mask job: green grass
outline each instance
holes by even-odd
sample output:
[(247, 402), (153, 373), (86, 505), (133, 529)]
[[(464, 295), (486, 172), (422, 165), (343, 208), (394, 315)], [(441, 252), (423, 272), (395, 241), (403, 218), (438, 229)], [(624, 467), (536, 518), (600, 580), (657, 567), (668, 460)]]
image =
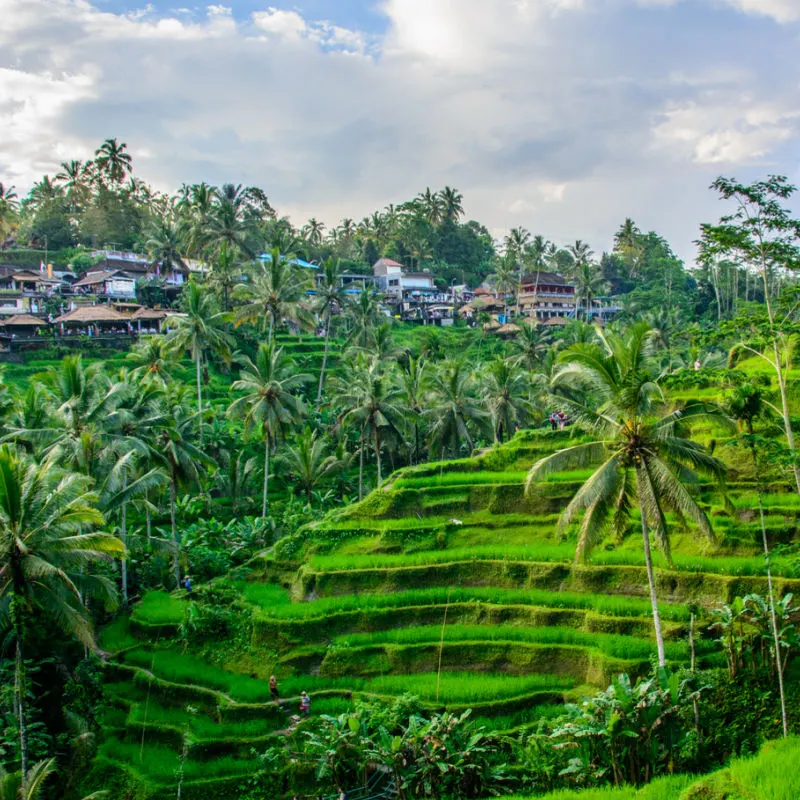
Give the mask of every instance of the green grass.
[(189, 729), (198, 739), (215, 740), (231, 738), (242, 739), (262, 737), (276, 731), (276, 726), (271, 719), (255, 719), (233, 722), (219, 722), (203, 714), (189, 714), (185, 708), (162, 706), (153, 697), (144, 702), (138, 703), (132, 708), (129, 718), (129, 722), (169, 725), (182, 731), (187, 724)]
[(140, 641), (130, 633), (130, 619), (127, 617), (119, 617), (104, 627), (99, 636), (99, 644), (102, 649), (111, 653), (115, 653), (127, 648), (133, 647), (139, 645)]
[[(510, 676), (500, 673), (442, 672), (439, 683), (439, 703), (464, 704), (496, 701), (541, 692), (569, 690), (575, 686), (575, 681), (568, 677), (549, 675)], [(436, 702), (437, 672), (403, 675), (387, 675), (368, 679), (355, 677), (329, 678), (315, 676), (285, 678), (280, 683), (281, 697), (296, 697), (302, 690), (311, 693), (328, 689), (334, 689), (383, 695), (399, 695), (410, 693), (427, 702)], [(314, 702), (312, 709), (315, 714), (322, 713)]]
[[(123, 741), (114, 737), (109, 737), (100, 748), (100, 752), (113, 760), (130, 764), (141, 774), (158, 782), (169, 783), (176, 783), (180, 760), (179, 753), (160, 744), (150, 744), (145, 740), (144, 745)], [(195, 780), (220, 778), (239, 774), (243, 775), (252, 773), (256, 767), (253, 759), (239, 759), (229, 756), (216, 756), (212, 759), (202, 762), (189, 757), (184, 764), (184, 779), (188, 781)]]
[[(405, 591), (391, 594), (371, 594), (349, 595), (323, 598), (310, 602), (278, 605), (271, 603), (267, 592), (267, 603), (261, 603), (259, 595), (255, 588), (263, 584), (248, 584), (246, 591), (248, 600), (268, 611), (268, 616), (277, 619), (319, 619), (338, 613), (358, 611), (366, 615), (376, 610), (390, 608), (403, 608), (454, 603), (483, 603), (495, 605), (522, 605), (546, 608), (586, 610), (617, 617), (649, 617), (652, 611), (649, 600), (622, 596), (493, 588), (445, 587)], [(660, 603), (659, 608), (663, 619), (671, 621), (688, 621), (690, 615), (687, 607), (675, 604)]]
[[(628, 660), (646, 660), (655, 653), (655, 643), (648, 640), (615, 634), (587, 633), (564, 627), (530, 628), (504, 625), (496, 626), (453, 625), (444, 627), (444, 642), (517, 642), (537, 644), (574, 646), (596, 649), (610, 657)], [(388, 644), (409, 645), (440, 642), (442, 635), (442, 626), (417, 626), (374, 632), (352, 634), (338, 637), (333, 641), (356, 647)], [(668, 641), (665, 645), (668, 658), (673, 661), (686, 661), (689, 657), (688, 643)]]
[(171, 682), (204, 687), (221, 691), (235, 700), (246, 703), (269, 701), (269, 690), (267, 682), (224, 670), (192, 655), (166, 649), (149, 650), (141, 648), (124, 653), (124, 662), (150, 671), (158, 677)]
[[(425, 551), (395, 555), (382, 554), (326, 555), (315, 555), (310, 558), (311, 566), (318, 571), (324, 572), (366, 569), (386, 569), (432, 565), (461, 561), (480, 560), (550, 562), (570, 563), (574, 558), (575, 546), (570, 543), (547, 545), (533, 542), (530, 546), (480, 546), (447, 550)], [(736, 576), (759, 576), (764, 574), (764, 557), (704, 556), (675, 554), (673, 558), (675, 570), (696, 573), (706, 573)], [(603, 566), (644, 566), (644, 554), (633, 550), (620, 550), (604, 551), (596, 550), (591, 556), (588, 563)], [(773, 563), (773, 574), (792, 576), (794, 568), (788, 559), (774, 558)], [(667, 566), (664, 558), (659, 554), (654, 554), (654, 564), (663, 570)]]
[(398, 479), (392, 484), (394, 488), (430, 488), (454, 486), (463, 486), (489, 484), (521, 484), (526, 478), (527, 472), (508, 472), (472, 471), (470, 472), (444, 472), (440, 475), (432, 475), (421, 477), (406, 477)]
[(187, 603), (185, 599), (174, 596), (164, 591), (153, 591), (144, 595), (141, 601), (133, 610), (132, 620), (152, 625), (168, 625), (181, 624), (185, 617)]
[(246, 601), (261, 608), (268, 609), (275, 612), (279, 612), (290, 604), (290, 599), (287, 591), (278, 585), (266, 583), (255, 583), (239, 582), (236, 587), (244, 594)]
[[(679, 775), (659, 778), (648, 785), (638, 789), (634, 787), (602, 788), (575, 790), (564, 790), (537, 796), (535, 800), (677, 800), (682, 792), (693, 780), (692, 776)], [(506, 800), (534, 800), (528, 797), (516, 796), (506, 798)]]

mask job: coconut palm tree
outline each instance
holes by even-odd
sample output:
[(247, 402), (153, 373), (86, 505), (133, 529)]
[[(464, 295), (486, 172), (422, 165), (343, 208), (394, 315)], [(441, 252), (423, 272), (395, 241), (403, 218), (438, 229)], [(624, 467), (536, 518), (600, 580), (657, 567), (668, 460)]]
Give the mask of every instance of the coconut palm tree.
[[(399, 438), (407, 410), (401, 405), (401, 393), (394, 376), (384, 363), (375, 358), (368, 360), (361, 355), (337, 383), (335, 403), (340, 410), (340, 420), (343, 425), (353, 424), (360, 430), (362, 453), (365, 437), (372, 439), (376, 461), (378, 487), (382, 481), (381, 456), (381, 445), (387, 436), (394, 435)], [(362, 484), (362, 469), (358, 482)]]
[(641, 232), (632, 219), (627, 218), (614, 236), (614, 253), (622, 259), (628, 269), (629, 277), (636, 277), (640, 270), (643, 249)]
[(444, 219), (450, 220), (456, 222), (464, 215), (463, 196), (457, 189), (446, 186), (439, 194), (440, 199), (442, 206)]
[(241, 359), (242, 368), (239, 380), (233, 383), (231, 390), (245, 393), (232, 403), (228, 410), (229, 417), (243, 416), (247, 431), (260, 426), (264, 437), (264, 472), (262, 506), (262, 516), (266, 516), (268, 501), (270, 454), (275, 443), (282, 436), (289, 425), (297, 423), (305, 414), (304, 404), (297, 394), (301, 388), (312, 380), (312, 375), (295, 373), (294, 363), (284, 357), (283, 350), (272, 343), (259, 345), (255, 362), (245, 357)]
[(532, 372), (538, 368), (544, 355), (548, 352), (552, 345), (549, 331), (544, 326), (523, 322), (516, 336), (511, 342), (517, 363)]
[(762, 487), (761, 483), (757, 443), (754, 431), (754, 423), (757, 419), (771, 416), (772, 404), (768, 402), (764, 389), (752, 383), (746, 383), (735, 386), (727, 399), (727, 411), (746, 432), (745, 445), (751, 453), (753, 466), (767, 578), (769, 610), (780, 695), (782, 718), (783, 736), (788, 737), (788, 723), (780, 639), (770, 561), (770, 550), (766, 530)]
[(346, 320), (349, 326), (349, 334), (347, 340), (347, 345), (356, 347), (366, 350), (372, 338), (374, 329), (384, 319), (380, 313), (377, 301), (373, 293), (366, 290), (361, 292), (355, 301), (349, 303), (346, 310)]
[(177, 493), (180, 485), (198, 483), (203, 469), (215, 466), (213, 459), (191, 442), (192, 428), (202, 424), (200, 411), (191, 411), (190, 388), (179, 384), (170, 384), (158, 397), (154, 417), (149, 424), (149, 454), (154, 463), (161, 466), (169, 477), (170, 524), (173, 552), (173, 565), (176, 587), (180, 586), (180, 537), (177, 526)]
[(95, 153), (95, 163), (100, 174), (104, 174), (112, 184), (120, 184), (132, 170), (132, 157), (126, 152), (127, 144), (118, 142), (116, 138), (105, 140)]
[(464, 440), (471, 451), (474, 447), (474, 440), (471, 428), (479, 430), (485, 426), (488, 416), (482, 404), (476, 397), (476, 383), (473, 373), (462, 360), (450, 360), (445, 362), (433, 373), (429, 384), (430, 402), (426, 411), (426, 417), (430, 420), (431, 451), (444, 457), (445, 452), (457, 457)]
[(16, 669), (15, 698), (19, 726), (21, 774), (28, 776), (28, 751), (26, 718), (27, 692), (24, 667), (27, 619), (34, 609), (39, 609), (66, 633), (77, 638), (88, 647), (94, 647), (92, 627), (84, 602), (87, 597), (96, 596), (110, 605), (114, 598), (114, 587), (104, 578), (83, 573), (82, 568), (94, 562), (123, 556), (124, 549), (120, 541), (111, 535), (95, 532), (103, 523), (103, 516), (97, 508), (97, 495), (90, 490), (90, 477), (69, 472), (58, 466), (53, 456), (37, 463), (32, 457), (9, 445), (0, 448), (0, 628), (10, 628), (14, 636)]
[(221, 241), (212, 265), (208, 280), (210, 285), (221, 295), (223, 312), (227, 313), (230, 309), (230, 300), (233, 289), (242, 277), (243, 269), (237, 257), (237, 249), (225, 241)]
[(347, 296), (343, 288), (341, 262), (337, 259), (329, 258), (324, 262), (321, 272), (321, 279), (316, 286), (315, 312), (323, 322), (324, 332), (324, 349), (319, 378), (316, 401), (316, 406), (318, 410), (321, 402), (325, 373), (327, 365), (332, 317), (334, 311), (338, 312), (342, 310)]
[(132, 374), (144, 382), (151, 382), (163, 387), (171, 380), (168, 363), (164, 351), (164, 339), (158, 334), (141, 338), (126, 356), (126, 360), (133, 366)]
[(513, 299), (513, 294), (517, 289), (519, 282), (519, 274), (516, 263), (507, 257), (498, 258), (494, 273), (490, 276), (497, 291), (503, 299), (505, 320), (508, 321), (508, 294), (511, 293)]
[(298, 323), (306, 318), (303, 302), (308, 282), (306, 278), (287, 256), (283, 256), (277, 248), (273, 248), (265, 262), (256, 262), (249, 283), (237, 285), (234, 290), (234, 299), (242, 301), (243, 305), (235, 311), (235, 322), (237, 326), (246, 323), (252, 324), (260, 321), (262, 332), (266, 330), (269, 321), (268, 344), (272, 343), (275, 329), (283, 324), (284, 317)]
[(162, 266), (168, 269), (174, 267), (186, 270), (188, 269), (182, 255), (184, 248), (183, 234), (178, 220), (172, 215), (168, 215), (157, 219), (152, 225), (145, 246), (147, 250), (152, 264), (156, 266)]
[(424, 411), (428, 379), (427, 363), (424, 357), (416, 358), (410, 357), (402, 366), (400, 375), (401, 399), (404, 407), (408, 409), (413, 425), (413, 447), (411, 463), (419, 462), (421, 449), (420, 424)]
[(166, 324), (170, 329), (164, 340), (164, 352), (179, 357), (188, 352), (195, 362), (198, 417), (198, 428), (199, 442), (201, 449), (203, 444), (202, 421), (202, 363), (207, 353), (211, 352), (227, 361), (230, 357), (233, 339), (224, 328), (228, 318), (225, 313), (218, 310), (215, 299), (208, 290), (191, 278), (182, 294), (183, 315), (167, 317)]
[[(44, 785), (49, 777), (57, 771), (55, 757), (35, 763), (28, 771), (23, 781), (23, 772), (8, 773), (0, 765), (0, 800), (38, 800), (42, 795)], [(82, 800), (104, 800), (108, 793), (104, 791), (99, 791), (87, 796)]]
[(670, 510), (693, 521), (710, 542), (715, 538), (708, 518), (684, 484), (699, 470), (722, 480), (725, 466), (688, 437), (687, 425), (693, 418), (712, 415), (708, 408), (698, 405), (672, 411), (666, 406), (651, 355), (652, 331), (647, 323), (639, 322), (624, 335), (600, 332), (600, 345), (576, 345), (561, 355), (561, 362), (552, 379), (552, 388), (569, 392), (559, 400), (575, 423), (585, 426), (597, 434), (596, 440), (568, 447), (538, 461), (529, 472), (526, 485), (528, 492), (551, 472), (600, 464), (563, 511), (557, 529), (561, 536), (571, 523), (580, 518), (576, 558), (583, 561), (610, 526), (621, 536), (627, 529), (635, 506), (639, 511), (645, 563), (660, 665), (665, 665), (664, 643), (658, 606), (651, 550), (651, 534), (667, 560), (671, 560), (666, 512)]
[(6, 186), (0, 181), (0, 249), (4, 249), (8, 237), (15, 229), (17, 225), (19, 217), (18, 218), (19, 205), (17, 196), (14, 186)]
[(602, 274), (598, 266), (590, 261), (583, 261), (576, 264), (573, 280), (575, 284), (575, 294), (577, 303), (584, 305), (586, 320), (591, 319), (591, 311), (595, 298), (605, 290), (606, 284)]
[(326, 226), (320, 221), (312, 217), (304, 227), (303, 226), (302, 232), (310, 244), (316, 247), (321, 245), (322, 243)]
[(328, 475), (331, 464), (327, 441), (318, 435), (317, 431), (306, 428), (282, 454), (280, 460), (284, 467), (293, 477), (291, 481), (304, 491), (307, 503), (311, 505), (313, 497), (313, 491), (318, 485)]
[(497, 358), (488, 365), (482, 377), (482, 394), (493, 423), (495, 440), (501, 443), (505, 441), (506, 436), (511, 437), (514, 430), (531, 418), (534, 412), (533, 406), (528, 397), (528, 384), (527, 377), (512, 361), (501, 358)]
[(426, 190), (417, 196), (415, 202), (422, 215), (432, 227), (436, 227), (442, 222), (445, 212), (445, 206), (442, 198), (438, 192), (431, 191), (430, 187), (426, 187)]
[(516, 263), (521, 262), (525, 255), (528, 246), (531, 240), (531, 235), (529, 231), (523, 227), (511, 228), (504, 240), (505, 251), (509, 258)]

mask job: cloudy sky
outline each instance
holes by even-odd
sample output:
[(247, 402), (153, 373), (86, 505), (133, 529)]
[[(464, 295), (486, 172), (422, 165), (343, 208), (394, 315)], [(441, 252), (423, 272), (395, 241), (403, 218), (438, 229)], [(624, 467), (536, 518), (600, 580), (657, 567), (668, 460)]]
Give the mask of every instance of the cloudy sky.
[(257, 0), (219, 0), (219, 5), (177, 0), (0, 0), (0, 180), (23, 189), (67, 158), (86, 158), (106, 136), (127, 141), (139, 174), (159, 188), (173, 190), (183, 182), (239, 182), (262, 185), (277, 208), (300, 223), (313, 214), (331, 224), (407, 198), (426, 187), (456, 186), (465, 194), (467, 214), (486, 223), (497, 236), (516, 224), (563, 242), (584, 238), (598, 251), (609, 246), (613, 232), (625, 215), (667, 236), (681, 255), (691, 259), (698, 221), (716, 219), (721, 208), (706, 187), (720, 172), (750, 179), (775, 171), (799, 181), (800, 139), (800, 0), (299, 0), (271, 6)]

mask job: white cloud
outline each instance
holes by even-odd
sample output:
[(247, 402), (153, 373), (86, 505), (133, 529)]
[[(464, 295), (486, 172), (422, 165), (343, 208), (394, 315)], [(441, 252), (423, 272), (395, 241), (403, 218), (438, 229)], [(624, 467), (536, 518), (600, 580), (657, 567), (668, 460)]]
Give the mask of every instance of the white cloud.
[[(108, 135), (127, 141), (142, 176), (167, 190), (185, 181), (238, 181), (263, 185), (278, 208), (300, 222), (311, 214), (332, 223), (411, 196), (425, 186), (455, 185), (465, 194), (468, 213), (500, 231), (519, 224), (562, 241), (584, 238), (598, 251), (609, 245), (614, 228), (626, 215), (671, 237), (682, 254), (690, 255), (697, 222), (718, 212), (706, 187), (717, 169), (748, 170), (792, 154), (797, 135), (795, 44), (790, 30), (777, 29), (769, 43), (748, 34), (753, 20), (728, 9), (726, 29), (706, 28), (700, 49), (696, 32), (684, 23), (691, 4), (626, 14), (639, 0), (385, 0), (388, 31), (382, 37), (301, 16), (297, 11), (271, 7), (238, 21), (222, 6), (210, 7), (201, 18), (187, 13), (120, 15), (105, 12), (88, 0), (0, 0), (0, 180), (26, 186), (67, 157), (86, 157)], [(657, 15), (660, 38), (655, 40), (650, 14)], [(795, 3), (772, 1), (772, 13)]]
[[(800, 20), (800, 0), (711, 0), (719, 6), (729, 6), (739, 11), (753, 15), (769, 17), (781, 23), (790, 23)], [(670, 6), (676, 4), (682, 0), (637, 0), (642, 5), (653, 5)]]

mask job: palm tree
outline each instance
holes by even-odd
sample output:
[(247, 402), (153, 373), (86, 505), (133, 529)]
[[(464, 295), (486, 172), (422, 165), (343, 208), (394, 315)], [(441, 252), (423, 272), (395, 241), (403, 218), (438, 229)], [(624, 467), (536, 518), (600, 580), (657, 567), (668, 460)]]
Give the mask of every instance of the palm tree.
[(464, 215), (463, 196), (457, 189), (446, 186), (439, 195), (443, 210), (443, 218), (449, 220), (456, 222)]
[(224, 243), (229, 248), (233, 250), (240, 250), (252, 258), (257, 255), (249, 245), (248, 238), (252, 225), (247, 218), (246, 195), (241, 185), (225, 184), (215, 192), (209, 217), (207, 221), (206, 242), (213, 243), (217, 249)]
[(312, 380), (311, 375), (294, 373), (294, 363), (284, 357), (282, 348), (275, 348), (274, 341), (260, 346), (254, 362), (246, 357), (241, 360), (242, 368), (240, 379), (232, 384), (231, 390), (244, 392), (243, 396), (235, 400), (228, 409), (229, 417), (243, 416), (248, 430), (260, 425), (264, 435), (264, 473), (262, 507), (262, 516), (266, 516), (268, 500), (270, 452), (275, 443), (289, 425), (297, 422), (305, 414), (303, 404), (297, 393), (304, 385)]
[(132, 157), (127, 152), (127, 143), (119, 143), (115, 138), (105, 140), (95, 153), (95, 163), (100, 173), (104, 173), (113, 184), (120, 184), (131, 170), (132, 166)]
[(594, 256), (594, 253), (588, 244), (579, 239), (566, 248), (573, 260), (574, 268), (576, 272), (581, 266), (591, 263)]
[(482, 393), (494, 424), (495, 440), (503, 444), (506, 436), (510, 437), (515, 429), (533, 416), (533, 407), (527, 396), (528, 390), (528, 383), (526, 375), (510, 361), (502, 358), (497, 358), (489, 364), (483, 376)]
[(495, 271), (491, 277), (494, 282), (494, 286), (503, 299), (505, 320), (508, 322), (508, 294), (512, 292), (512, 297), (518, 285), (519, 281), (518, 271), (515, 263), (507, 258), (499, 258), (495, 267)]
[[(379, 487), (382, 481), (381, 454), (381, 443), (385, 436), (391, 434), (399, 436), (406, 411), (401, 404), (401, 392), (393, 376), (379, 359), (367, 360), (361, 356), (339, 381), (335, 404), (342, 410), (340, 419), (343, 424), (356, 424), (360, 430), (362, 453), (364, 444), (364, 436), (372, 438), (377, 467), (377, 481)], [(362, 473), (360, 469), (359, 483), (361, 496)]]
[(307, 428), (296, 437), (293, 445), (288, 447), (279, 460), (293, 477), (291, 481), (304, 491), (308, 505), (312, 504), (312, 494), (317, 485), (328, 475), (331, 462), (327, 452), (328, 445), (324, 438), (318, 436), (317, 432)]
[(124, 386), (112, 383), (102, 371), (102, 365), (98, 363), (84, 366), (81, 354), (65, 357), (57, 367), (52, 367), (39, 378), (44, 391), (46, 414), (36, 420), (36, 427), (18, 427), (14, 424), (10, 425), (5, 439), (29, 444), (32, 450), (48, 455), (57, 452), (61, 463), (88, 475), (92, 464), (110, 442), (112, 429), (118, 424), (119, 412), (118, 407), (123, 397)]
[(164, 352), (164, 341), (161, 336), (154, 335), (141, 338), (126, 356), (126, 360), (130, 362), (133, 366), (132, 374), (144, 382), (152, 382), (163, 387), (171, 378), (167, 361)]
[(378, 325), (382, 318), (378, 306), (377, 300), (372, 292), (366, 290), (361, 292), (356, 300), (348, 304), (346, 316), (350, 329), (346, 345), (367, 349), (371, 340), (374, 328)]
[(4, 249), (8, 236), (15, 230), (18, 220), (18, 215), (19, 205), (14, 186), (6, 186), (0, 181), (0, 249)]
[(525, 255), (526, 250), (531, 240), (531, 235), (529, 231), (523, 227), (517, 227), (511, 229), (504, 239), (504, 245), (506, 253), (512, 261), (516, 263), (521, 262)]
[(441, 222), (444, 217), (445, 208), (443, 200), (439, 193), (431, 191), (430, 187), (427, 187), (425, 191), (416, 197), (416, 203), (420, 210), (423, 216), (432, 227), (437, 227)]
[(562, 513), (557, 529), (560, 535), (581, 515), (575, 559), (583, 561), (605, 532), (609, 522), (619, 536), (627, 530), (635, 504), (639, 510), (646, 569), (660, 666), (666, 663), (651, 552), (651, 532), (669, 564), (671, 560), (666, 513), (667, 509), (693, 521), (710, 542), (715, 538), (706, 515), (683, 484), (699, 470), (723, 479), (724, 466), (688, 437), (685, 425), (694, 418), (711, 415), (706, 407), (697, 405), (673, 411), (667, 410), (650, 354), (651, 328), (645, 323), (636, 323), (624, 336), (602, 332), (600, 345), (577, 345), (562, 354), (561, 364), (552, 379), (552, 388), (573, 393), (559, 400), (576, 423), (587, 426), (598, 434), (594, 441), (568, 447), (538, 461), (529, 472), (526, 485), (528, 491), (550, 473), (601, 462)]
[(760, 477), (759, 462), (754, 427), (754, 420), (770, 415), (772, 405), (767, 401), (763, 388), (751, 383), (746, 383), (735, 387), (727, 400), (727, 411), (746, 432), (745, 444), (751, 453), (758, 504), (768, 588), (769, 613), (772, 630), (782, 715), (783, 736), (788, 737), (788, 724), (783, 672), (783, 661), (781, 655), (781, 640), (778, 627), (776, 608), (770, 561), (770, 550), (766, 531), (762, 487)]
[(227, 313), (230, 309), (230, 298), (233, 289), (242, 275), (243, 271), (238, 261), (236, 248), (223, 240), (220, 244), (209, 275), (209, 284), (222, 294), (222, 310)]
[(462, 443), (465, 439), (470, 450), (474, 449), (474, 440), (470, 428), (480, 428), (487, 422), (487, 415), (480, 402), (475, 395), (476, 384), (472, 372), (462, 360), (449, 360), (433, 373), (429, 386), (431, 398), (426, 414), (431, 423), (432, 451), (440, 453), (443, 458), (446, 451), (453, 456), (458, 455)]
[(632, 219), (627, 218), (614, 236), (614, 253), (618, 255), (627, 266), (630, 278), (638, 275), (643, 248), (641, 232)]
[(591, 311), (595, 298), (605, 290), (606, 283), (597, 265), (588, 261), (583, 262), (576, 262), (576, 267), (574, 277), (576, 301), (584, 304), (586, 319), (589, 320), (591, 316)]
[(152, 226), (145, 246), (148, 252), (153, 265), (167, 268), (178, 267), (184, 270), (188, 269), (182, 255), (184, 248), (183, 234), (177, 219), (170, 214), (155, 221)]
[(156, 464), (161, 465), (169, 476), (171, 537), (174, 557), (173, 565), (176, 587), (180, 586), (180, 538), (177, 527), (177, 493), (180, 483), (195, 483), (199, 481), (202, 468), (215, 466), (213, 460), (200, 449), (191, 443), (191, 430), (194, 425), (202, 425), (201, 415), (199, 411), (192, 412), (189, 399), (190, 389), (179, 384), (170, 384), (158, 399), (154, 417), (150, 425), (150, 456)]
[(217, 309), (214, 297), (192, 278), (182, 293), (184, 315), (167, 317), (166, 324), (171, 328), (164, 339), (165, 352), (180, 357), (188, 351), (195, 363), (198, 416), (198, 426), (199, 442), (201, 449), (203, 444), (202, 425), (202, 363), (206, 353), (210, 351), (226, 360), (230, 357), (230, 350), (234, 340), (224, 328), (228, 316)]
[(303, 229), (303, 234), (311, 245), (318, 246), (322, 244), (325, 228), (325, 224), (312, 217)]
[(16, 655), (15, 705), (19, 722), (21, 774), (28, 776), (28, 752), (26, 714), (27, 689), (24, 671), (24, 654), (26, 638), (26, 620), (34, 609), (39, 609), (66, 633), (77, 638), (88, 647), (94, 646), (91, 622), (83, 601), (90, 596), (97, 596), (110, 605), (114, 596), (113, 586), (104, 578), (82, 574), (81, 568), (94, 562), (123, 556), (124, 549), (119, 539), (95, 530), (103, 524), (103, 517), (96, 507), (97, 495), (90, 491), (91, 478), (61, 469), (51, 456), (40, 462), (8, 445), (0, 448), (0, 627), (10, 626), (14, 636)]
[[(56, 758), (51, 758), (36, 763), (28, 771), (23, 780), (23, 772), (8, 773), (0, 765), (0, 800), (39, 800), (47, 778), (56, 772)], [(107, 791), (98, 791), (82, 799), (85, 800), (102, 800), (107, 797)]]
[(520, 326), (520, 330), (510, 344), (516, 353), (517, 362), (531, 372), (538, 368), (542, 358), (549, 350), (552, 345), (549, 333), (545, 327), (524, 322)]
[(402, 366), (400, 377), (402, 403), (409, 412), (413, 421), (414, 437), (413, 455), (411, 460), (412, 464), (420, 460), (420, 421), (424, 412), (426, 390), (428, 381), (427, 370), (427, 363), (423, 357), (417, 359), (410, 357)]
[(283, 318), (287, 317), (297, 322), (304, 317), (302, 303), (308, 282), (288, 256), (283, 256), (275, 247), (264, 262), (257, 262), (250, 283), (241, 284), (234, 289), (234, 298), (245, 302), (236, 310), (235, 321), (237, 326), (247, 322), (251, 324), (260, 321), (262, 332), (266, 330), (266, 324), (269, 319), (268, 344), (272, 343), (275, 329), (283, 323)]
[(322, 266), (321, 279), (316, 286), (315, 312), (322, 319), (325, 333), (323, 358), (320, 371), (316, 401), (316, 406), (318, 410), (321, 402), (325, 373), (327, 365), (332, 315), (334, 311), (341, 311), (344, 305), (346, 296), (342, 282), (342, 271), (341, 264), (338, 259), (328, 258)]

